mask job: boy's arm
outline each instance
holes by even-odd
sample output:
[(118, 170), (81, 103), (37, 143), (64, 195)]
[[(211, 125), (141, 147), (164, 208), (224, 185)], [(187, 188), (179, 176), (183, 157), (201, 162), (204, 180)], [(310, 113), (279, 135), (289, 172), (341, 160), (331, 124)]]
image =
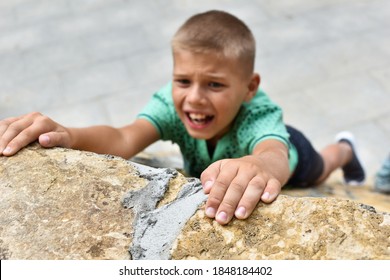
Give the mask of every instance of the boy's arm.
[(91, 151), (98, 153), (116, 155), (127, 159), (135, 155), (160, 138), (157, 129), (148, 121), (144, 119), (137, 119), (131, 124), (120, 128), (116, 128), (109, 126), (96, 126), (85, 128), (69, 128), (69, 132), (73, 140), (71, 147), (75, 149)]
[(97, 126), (85, 128), (67, 128), (55, 122), (49, 118), (39, 113), (31, 113), (20, 117), (10, 118), (0, 121), (0, 155), (11, 156), (30, 143), (37, 140), (44, 147), (50, 147), (59, 146), (68, 148), (72, 148), (100, 153), (104, 153), (116, 155), (126, 158), (129, 158), (139, 152), (145, 147), (159, 139), (159, 135), (154, 126), (145, 120), (136, 120), (133, 124), (120, 128), (115, 128), (107, 126)]
[(277, 140), (271, 139), (260, 142), (255, 148), (252, 155), (247, 156), (235, 159), (226, 159), (218, 161), (212, 164), (202, 173), (201, 178), (205, 193), (209, 194), (206, 204), (206, 215), (211, 218), (215, 218), (218, 223), (225, 224), (229, 222), (234, 215), (239, 219), (246, 219), (252, 212), (259, 201), (269, 203), (276, 199), (281, 190), (281, 188), (287, 181), (290, 175), (288, 159), (288, 150), (285, 144)]

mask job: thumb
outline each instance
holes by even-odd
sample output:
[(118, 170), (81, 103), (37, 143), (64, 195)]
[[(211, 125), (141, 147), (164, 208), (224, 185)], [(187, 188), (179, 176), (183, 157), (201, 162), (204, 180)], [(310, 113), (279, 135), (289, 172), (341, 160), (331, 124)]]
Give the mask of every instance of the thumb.
[(261, 197), (261, 200), (265, 203), (270, 203), (274, 201), (277, 197), (281, 191), (281, 185), (279, 181), (275, 179), (271, 179), (267, 184), (265, 188)]
[(207, 195), (209, 193), (215, 180), (218, 176), (219, 174), (222, 161), (217, 161), (208, 166), (202, 173), (200, 177), (204, 191)]
[(64, 147), (66, 142), (63, 138), (65, 137), (63, 132), (50, 132), (48, 133), (46, 133), (39, 136), (39, 144), (44, 147), (48, 148), (57, 146)]

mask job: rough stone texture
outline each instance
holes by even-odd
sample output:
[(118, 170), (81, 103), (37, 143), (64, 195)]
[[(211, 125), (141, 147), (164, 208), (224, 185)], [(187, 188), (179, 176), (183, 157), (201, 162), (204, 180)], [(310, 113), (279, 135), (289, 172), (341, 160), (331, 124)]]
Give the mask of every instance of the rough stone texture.
[[(7, 259), (306, 259), (390, 259), (390, 213), (376, 211), (374, 207), (355, 201), (345, 199), (326, 197), (326, 191), (335, 196), (360, 198), (357, 190), (368, 193), (368, 189), (354, 189), (350, 193), (336, 184), (331, 187), (327, 186), (314, 190), (287, 190), (273, 203), (269, 205), (260, 204), (251, 217), (246, 221), (235, 220), (227, 226), (222, 226), (204, 216), (202, 208), (206, 197), (201, 190), (200, 180), (186, 178), (173, 169), (157, 169), (137, 164), (114, 157), (59, 148), (43, 149), (33, 144), (12, 157), (0, 157), (0, 259)], [(370, 201), (386, 201), (389, 196), (371, 193)], [(318, 197), (294, 197), (311, 194)]]
[(1, 259), (129, 259), (128, 247), (131, 242), (131, 225), (133, 218), (133, 212), (122, 207), (121, 200), (123, 195), (131, 189), (137, 189), (143, 187), (147, 181), (136, 176), (134, 168), (123, 161), (113, 158), (109, 160), (103, 156), (75, 151), (66, 151), (62, 149), (42, 149), (35, 146), (20, 152), (17, 156), (8, 158), (0, 156), (0, 251)]
[(346, 200), (330, 198), (296, 198), (282, 195), (271, 205), (260, 204), (247, 221), (235, 220), (227, 226), (220, 226), (214, 221), (204, 217), (204, 212), (200, 210), (190, 220), (179, 236), (172, 252), (172, 259), (314, 259), (390, 259), (390, 214), (377, 213), (373, 207)]

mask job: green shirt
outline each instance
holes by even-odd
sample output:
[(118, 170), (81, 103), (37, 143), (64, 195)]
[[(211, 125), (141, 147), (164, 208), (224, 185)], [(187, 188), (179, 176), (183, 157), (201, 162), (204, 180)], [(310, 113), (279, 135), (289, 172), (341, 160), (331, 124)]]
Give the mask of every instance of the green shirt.
[(263, 91), (259, 90), (253, 99), (248, 103), (242, 105), (230, 131), (223, 136), (217, 143), (212, 155), (209, 154), (207, 146), (206, 140), (193, 138), (187, 132), (183, 123), (182, 123), (175, 110), (172, 97), (172, 83), (170, 83), (153, 95), (152, 99), (138, 116), (138, 118), (146, 119), (154, 125), (158, 131), (162, 140), (169, 140), (179, 145), (184, 161), (184, 170), (188, 175), (199, 177), (202, 172), (212, 163), (222, 159), (233, 158), (237, 158), (252, 154), (253, 150), (258, 143), (267, 139), (276, 139), (286, 144), (289, 149), (289, 162), (290, 170), (293, 171), (297, 165), (298, 157), (296, 149), (290, 142), (288, 133), (282, 119), (282, 112), (281, 108), (271, 101)]

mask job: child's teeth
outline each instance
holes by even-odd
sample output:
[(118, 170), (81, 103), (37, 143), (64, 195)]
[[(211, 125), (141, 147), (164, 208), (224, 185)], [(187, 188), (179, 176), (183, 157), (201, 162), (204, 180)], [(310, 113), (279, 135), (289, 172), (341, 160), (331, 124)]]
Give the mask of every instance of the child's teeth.
[(191, 119), (194, 119), (201, 120), (206, 118), (206, 115), (201, 114), (197, 114), (191, 113), (190, 116)]

